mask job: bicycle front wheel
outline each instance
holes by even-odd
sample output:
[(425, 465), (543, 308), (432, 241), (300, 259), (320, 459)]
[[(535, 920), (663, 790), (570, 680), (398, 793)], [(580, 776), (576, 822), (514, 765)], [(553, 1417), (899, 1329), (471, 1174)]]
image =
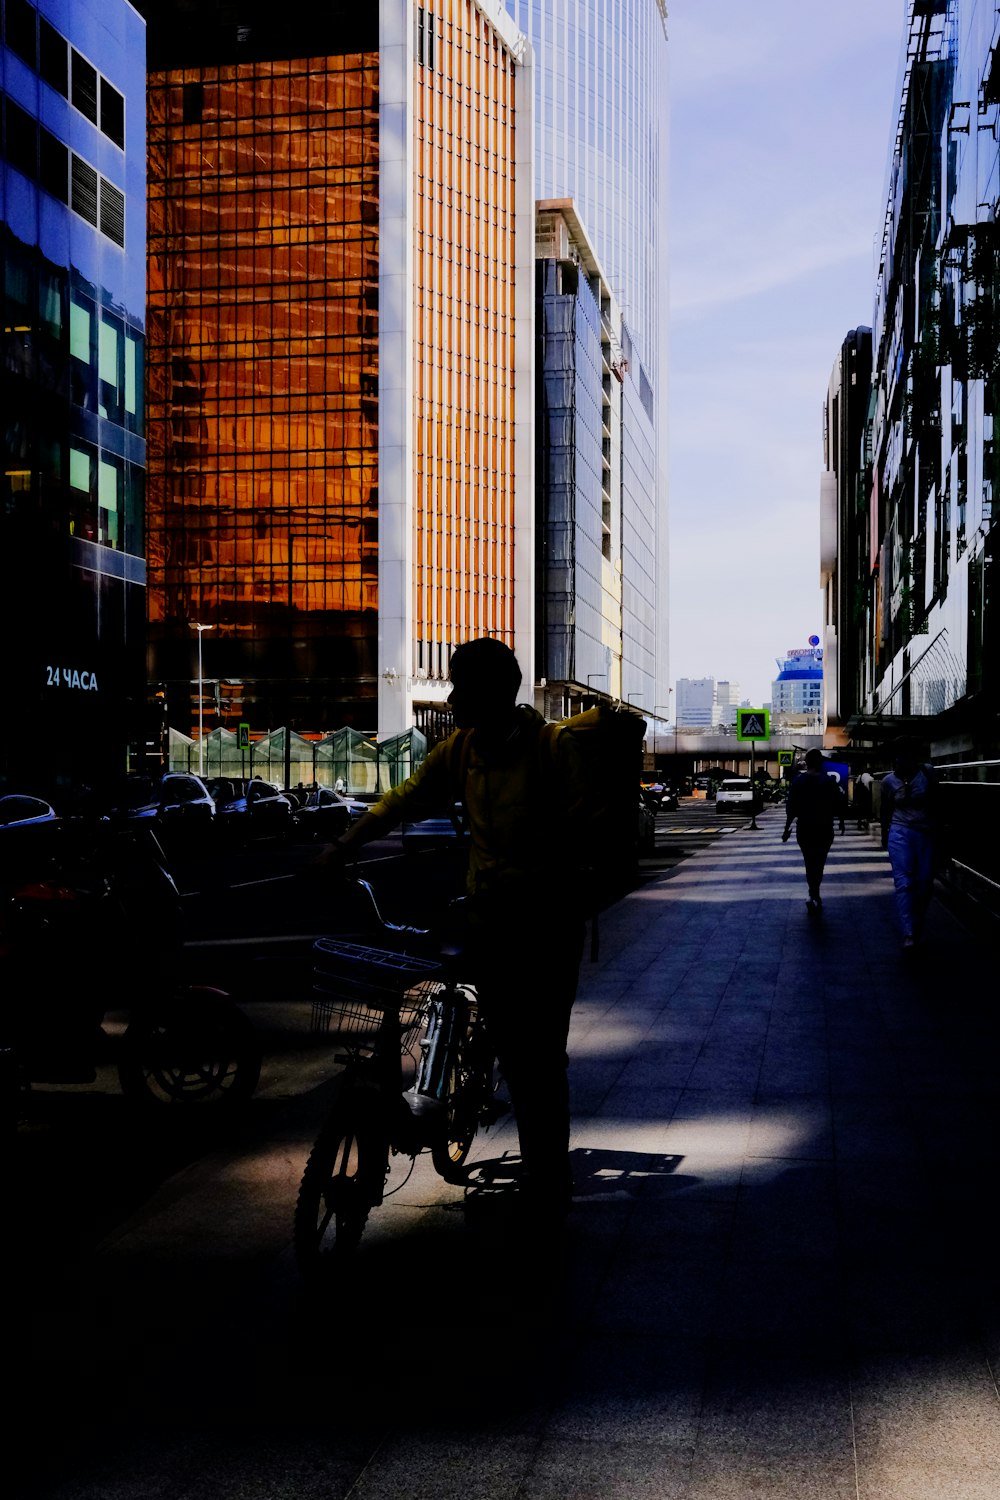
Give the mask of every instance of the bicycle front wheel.
[(488, 1075), (492, 1073), (492, 1058), (485, 1058), (485, 1043), (480, 1033), (474, 1030), (465, 1036), (458, 1046), (447, 1073), (444, 1096), (444, 1124), (441, 1134), (431, 1145), (432, 1163), (437, 1173), (447, 1182), (458, 1185), (466, 1183), (465, 1166), (475, 1138), (490, 1082)]
[(388, 1144), (384, 1123), (376, 1101), (359, 1092), (340, 1100), (319, 1133), (303, 1172), (294, 1215), (293, 1243), (296, 1260), (302, 1274), (310, 1278), (348, 1260), (358, 1248), (370, 1211), (382, 1202), (388, 1163)]

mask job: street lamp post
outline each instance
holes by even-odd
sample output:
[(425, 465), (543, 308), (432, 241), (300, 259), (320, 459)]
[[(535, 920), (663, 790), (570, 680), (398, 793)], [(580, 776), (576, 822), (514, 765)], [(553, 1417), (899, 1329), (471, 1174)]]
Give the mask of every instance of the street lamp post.
[(594, 679), (607, 681), (608, 676), (608, 672), (597, 672), (588, 674), (587, 679), (587, 699), (584, 701), (590, 701), (591, 695), (596, 691), (592, 689), (592, 683)]
[(198, 631), (198, 710), (199, 732), (199, 775), (204, 776), (203, 709), (203, 677), (202, 654), (202, 636), (204, 631), (215, 627), (211, 625), (194, 622), (190, 622), (192, 627)]

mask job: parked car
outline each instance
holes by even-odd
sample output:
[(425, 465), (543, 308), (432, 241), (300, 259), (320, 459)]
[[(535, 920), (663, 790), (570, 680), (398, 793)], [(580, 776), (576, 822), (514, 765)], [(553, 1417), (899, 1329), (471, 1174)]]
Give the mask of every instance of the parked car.
[(34, 796), (12, 793), (0, 797), (0, 896), (6, 897), (8, 890), (21, 881), (33, 879), (47, 871), (49, 861), (56, 855), (62, 821), (48, 802)]
[(308, 840), (320, 842), (331, 842), (369, 810), (366, 803), (342, 794), (329, 787), (319, 786), (309, 791), (303, 805), (296, 810), (295, 821), (297, 830)]
[(259, 778), (252, 778), (247, 781), (237, 778), (216, 777), (209, 779), (224, 836), (237, 841), (265, 837), (284, 837), (291, 833), (293, 826), (293, 802), (272, 784)]
[(725, 779), (719, 785), (716, 792), (716, 808), (717, 814), (734, 812), (739, 813), (754, 813), (761, 807), (757, 790), (748, 776)]
[(237, 779), (218, 776), (206, 778), (206, 785), (215, 804), (217, 813), (243, 797), (243, 782)]
[(653, 808), (654, 812), (677, 810), (678, 802), (676, 791), (671, 785), (657, 781), (641, 784), (643, 796), (649, 806)]
[(642, 858), (651, 856), (655, 850), (656, 815), (645, 799), (640, 791), (638, 802), (637, 852)]
[(56, 812), (48, 802), (38, 797), (13, 793), (0, 796), (0, 826), (5, 828), (14, 826), (23, 827), (31, 825), (48, 824), (58, 821)]
[(109, 816), (114, 821), (155, 821), (164, 825), (187, 824), (206, 826), (214, 819), (216, 806), (206, 784), (198, 775), (186, 772), (167, 772), (158, 777), (137, 773), (126, 777), (112, 800)]
[(411, 853), (423, 852), (434, 849), (442, 849), (453, 852), (469, 843), (470, 837), (468, 829), (464, 825), (462, 803), (456, 802), (452, 817), (445, 810), (439, 815), (401, 824), (401, 840), (404, 851)]

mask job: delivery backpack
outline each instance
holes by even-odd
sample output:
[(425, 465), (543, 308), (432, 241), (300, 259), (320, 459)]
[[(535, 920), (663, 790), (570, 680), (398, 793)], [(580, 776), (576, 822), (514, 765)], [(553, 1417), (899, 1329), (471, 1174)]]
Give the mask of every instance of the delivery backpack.
[[(591, 926), (591, 960), (598, 959), (598, 913), (628, 892), (634, 884), (637, 867), (639, 838), (638, 805), (646, 721), (625, 707), (602, 703), (578, 714), (543, 725), (539, 730), (538, 745), (542, 777), (550, 776), (555, 764), (559, 737), (571, 734), (583, 778), (581, 843), (585, 851), (584, 886), (585, 913)], [(472, 731), (460, 734), (456, 769), (456, 800), (461, 802)]]
[(604, 703), (542, 727), (539, 740), (549, 743), (553, 757), (560, 735), (571, 735), (581, 763), (586, 791), (583, 808), (587, 915), (591, 926), (591, 960), (597, 960), (599, 950), (598, 913), (633, 889), (637, 868), (639, 839), (638, 806), (646, 723), (639, 715), (623, 707)]

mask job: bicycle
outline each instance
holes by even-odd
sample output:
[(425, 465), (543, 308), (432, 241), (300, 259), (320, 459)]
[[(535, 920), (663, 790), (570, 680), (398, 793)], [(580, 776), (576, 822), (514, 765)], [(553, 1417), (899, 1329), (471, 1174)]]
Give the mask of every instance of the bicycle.
[(293, 1246), (300, 1272), (309, 1279), (346, 1260), (357, 1250), (371, 1212), (383, 1203), (394, 1156), (413, 1159), (428, 1150), (435, 1170), (447, 1183), (466, 1184), (466, 1163), (478, 1130), (495, 1122), (509, 1107), (497, 1099), (495, 1060), (487, 1042), (473, 984), (467, 978), (460, 946), (434, 941), (432, 933), (382, 921), (369, 882), (359, 878), (354, 883), (368, 894), (382, 931), (409, 947), (436, 947), (434, 958), (326, 936), (314, 942), (313, 1026), (334, 1036), (341, 1069), (336, 1098), (307, 1158), (294, 1213)]

